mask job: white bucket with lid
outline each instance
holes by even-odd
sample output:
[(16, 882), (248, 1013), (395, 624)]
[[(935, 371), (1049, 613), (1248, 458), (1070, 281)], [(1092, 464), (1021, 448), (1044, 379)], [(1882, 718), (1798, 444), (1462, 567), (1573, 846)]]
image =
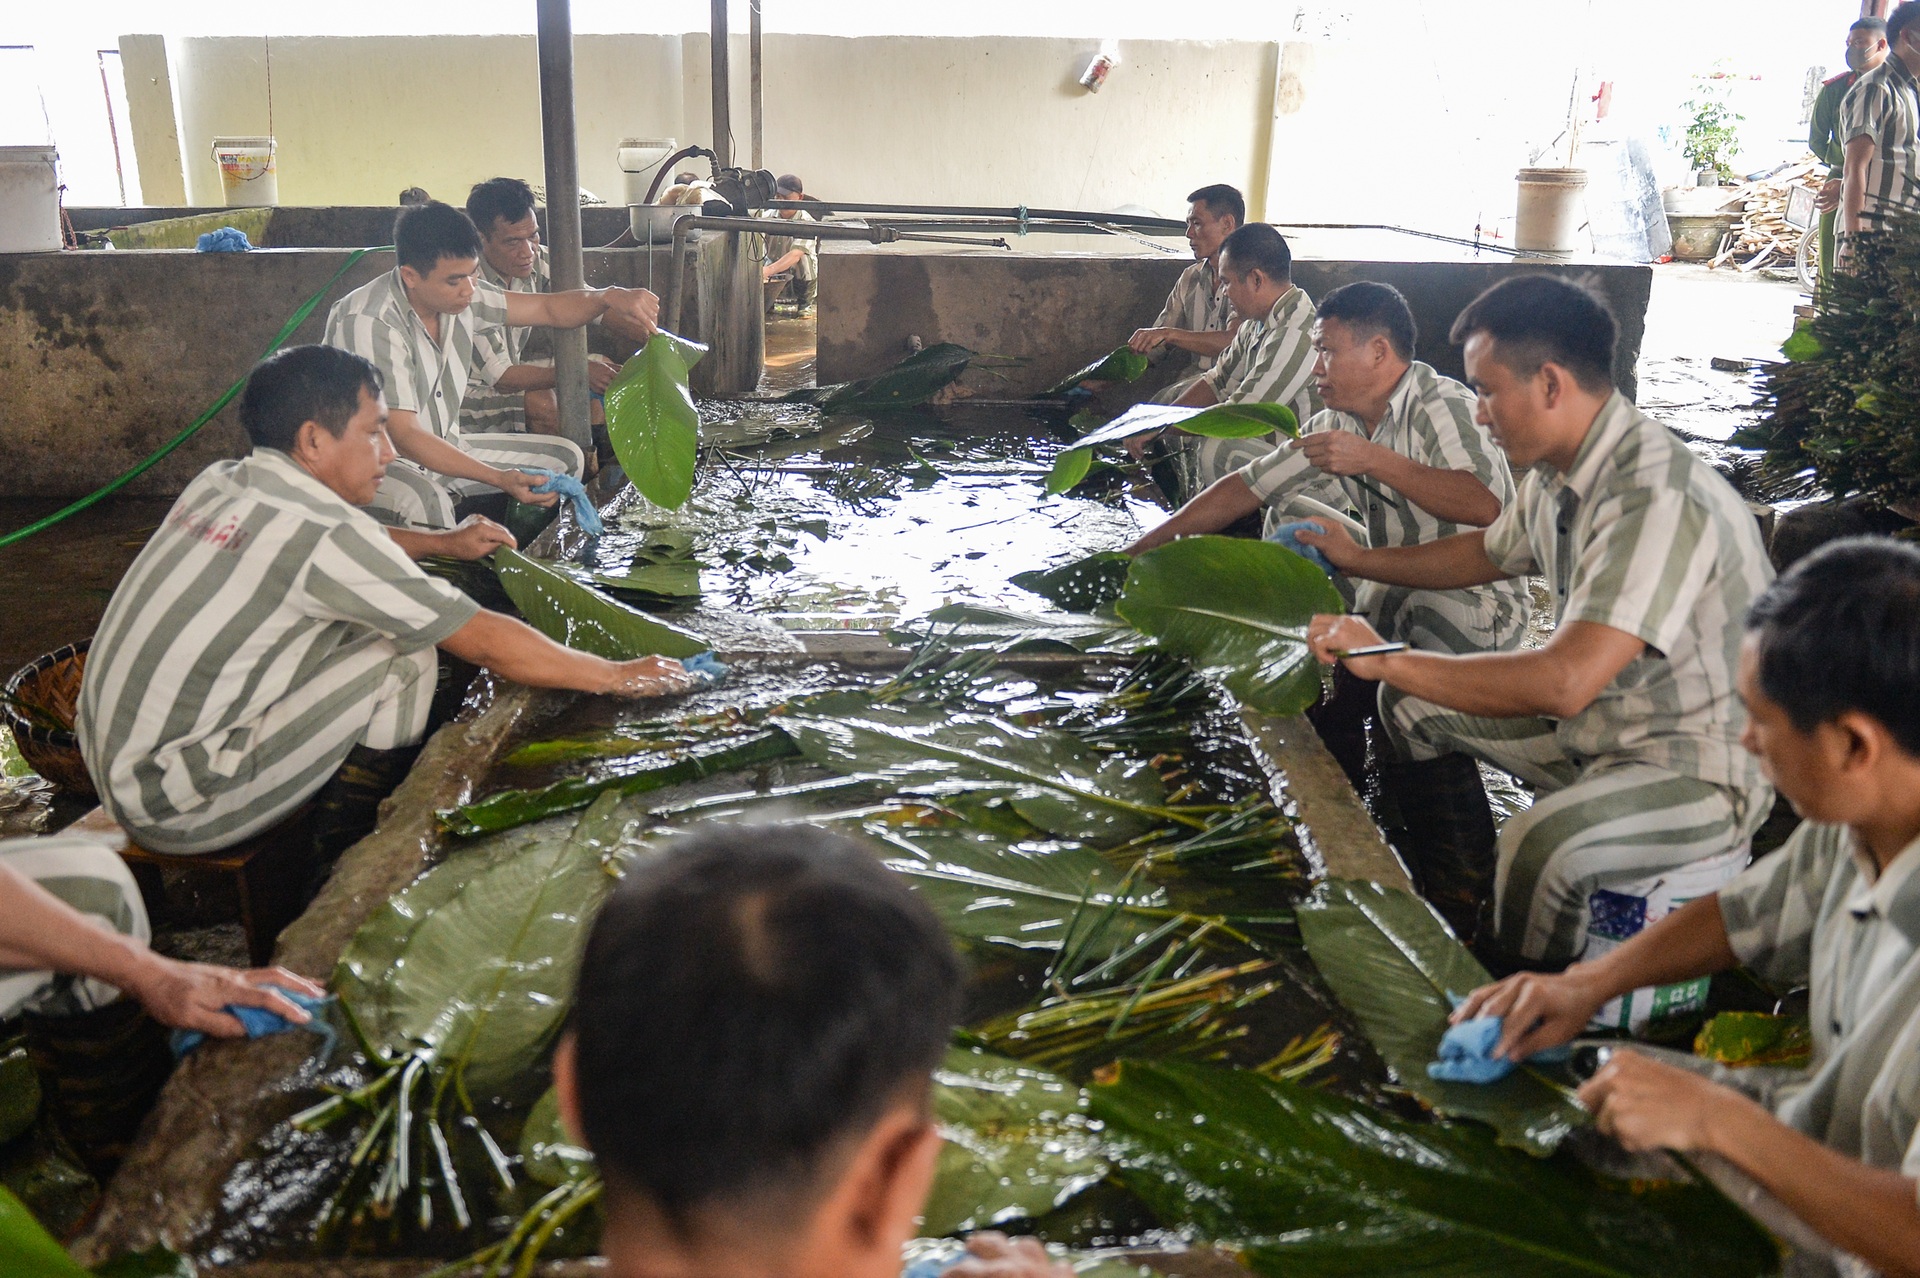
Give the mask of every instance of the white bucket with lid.
[(56, 251), (62, 248), (57, 152), (53, 146), (0, 146), (0, 252)]
[(624, 175), (625, 203), (630, 206), (647, 204), (647, 193), (662, 162), (680, 148), (674, 138), (648, 138), (630, 137), (622, 139), (617, 152), (618, 163)]
[(277, 176), (275, 162), (275, 140), (270, 136), (214, 137), (212, 144), (212, 156), (220, 172), (225, 207), (268, 207), (277, 205)]
[(1523, 168), (1517, 173), (1518, 193), (1514, 247), (1522, 251), (1566, 255), (1591, 246), (1584, 206), (1584, 193), (1588, 179), (1587, 170), (1575, 168)]
[[(1748, 845), (1743, 845), (1644, 880), (1596, 892), (1589, 897), (1588, 942), (1580, 961), (1595, 960), (1690, 901), (1719, 891), (1746, 867), (1750, 859)], [(1609, 1001), (1593, 1018), (1593, 1027), (1642, 1032), (1649, 1022), (1695, 1013), (1705, 1006), (1711, 979), (1701, 979), (1640, 989)]]

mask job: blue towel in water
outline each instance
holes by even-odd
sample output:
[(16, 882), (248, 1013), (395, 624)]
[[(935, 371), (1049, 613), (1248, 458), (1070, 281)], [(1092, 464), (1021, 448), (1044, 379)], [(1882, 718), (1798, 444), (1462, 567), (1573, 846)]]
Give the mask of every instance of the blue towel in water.
[(247, 252), (253, 248), (244, 231), (228, 226), (198, 235), (195, 251), (206, 253)]
[(1298, 554), (1321, 569), (1330, 578), (1337, 576), (1336, 569), (1320, 550), (1300, 542), (1296, 536), (1300, 531), (1309, 529), (1322, 535), (1328, 531), (1322, 524), (1312, 520), (1300, 520), (1279, 525), (1266, 535), (1266, 539)]
[(724, 679), (728, 672), (728, 667), (717, 659), (714, 652), (708, 651), (680, 660), (684, 669), (701, 677), (703, 686), (712, 686)]
[[(302, 1027), (269, 1009), (229, 1003), (224, 1010), (240, 1021), (248, 1038), (257, 1038), (301, 1028), (323, 1035), (330, 1050), (335, 1037), (334, 1027), (319, 1014), (324, 1006), (332, 1000), (330, 996), (315, 997), (278, 986), (270, 986), (315, 1018)], [(178, 1029), (171, 1034), (170, 1045), (176, 1059), (182, 1058), (203, 1043), (209, 1036), (202, 1031)]]
[[(1437, 1060), (1427, 1065), (1429, 1077), (1441, 1081), (1489, 1084), (1504, 1078), (1517, 1067), (1516, 1062), (1491, 1055), (1499, 1043), (1503, 1027), (1503, 1017), (1490, 1016), (1474, 1018), (1450, 1026), (1440, 1041)], [(1562, 1046), (1537, 1053), (1527, 1059), (1531, 1062), (1556, 1063), (1569, 1059), (1570, 1047)]]
[(517, 466), (513, 468), (529, 473), (544, 475), (546, 481), (532, 488), (535, 493), (557, 493), (570, 501), (578, 523), (590, 536), (597, 537), (604, 533), (604, 525), (596, 508), (588, 496), (582, 483), (571, 476), (538, 466)]

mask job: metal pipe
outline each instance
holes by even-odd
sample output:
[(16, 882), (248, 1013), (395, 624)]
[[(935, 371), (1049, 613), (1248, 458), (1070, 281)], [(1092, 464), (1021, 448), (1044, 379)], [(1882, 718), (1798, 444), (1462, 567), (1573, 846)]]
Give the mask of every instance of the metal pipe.
[(817, 200), (809, 196), (806, 203), (810, 210), (851, 213), (918, 214), (953, 217), (991, 217), (1023, 222), (1047, 220), (1119, 225), (1138, 230), (1156, 231), (1167, 234), (1185, 234), (1185, 221), (1150, 216), (1104, 213), (1092, 211), (1014, 207), (923, 205)]
[(712, 148), (715, 153), (717, 167), (725, 168), (733, 166), (730, 109), (728, 0), (710, 0), (710, 74), (712, 94)]
[[(553, 287), (557, 292), (585, 287), (575, 125), (570, 0), (537, 0), (537, 37), (545, 167), (548, 240)], [(592, 455), (586, 332), (582, 328), (552, 331), (557, 409), (561, 434)]]
[(769, 219), (745, 217), (717, 217), (690, 215), (675, 220), (669, 269), (670, 292), (664, 310), (663, 327), (677, 333), (681, 319), (690, 231), (701, 229), (717, 230), (735, 233), (775, 234), (788, 237), (821, 240), (862, 240), (876, 244), (895, 241), (899, 237), (892, 227), (854, 227), (800, 222), (796, 219), (777, 228), (769, 228)]
[(749, 0), (750, 16), (750, 89), (751, 133), (751, 165), (755, 170), (763, 168), (762, 22), (761, 0)]

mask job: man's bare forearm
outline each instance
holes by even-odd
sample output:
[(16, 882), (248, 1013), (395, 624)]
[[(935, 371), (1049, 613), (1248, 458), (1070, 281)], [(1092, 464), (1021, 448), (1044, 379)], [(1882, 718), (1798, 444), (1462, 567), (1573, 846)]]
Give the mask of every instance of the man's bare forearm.
[(559, 328), (577, 328), (589, 323), (607, 312), (610, 298), (606, 289), (582, 289), (542, 293), (509, 292), (506, 296), (507, 322), (515, 327), (536, 326)]
[(1206, 330), (1183, 330), (1175, 329), (1168, 334), (1166, 344), (1203, 357), (1217, 356), (1230, 344), (1234, 335), (1231, 330), (1220, 331)]
[(1584, 711), (1628, 664), (1646, 650), (1643, 640), (1598, 622), (1570, 622), (1560, 627), (1543, 648), (1455, 655), (1408, 652), (1365, 659), (1366, 668), (1353, 671), (1368, 679), (1381, 679), (1402, 692), (1469, 715), (1500, 718), (1536, 716), (1563, 720)]
[(617, 663), (558, 644), (525, 623), (499, 613), (482, 610), (440, 645), (450, 653), (527, 686), (602, 692), (612, 689), (620, 677)]
[(1848, 141), (1845, 149), (1841, 215), (1842, 232), (1850, 236), (1856, 234), (1862, 229), (1867, 173), (1875, 148), (1871, 139), (1863, 136)]
[(1391, 450), (1383, 450), (1388, 454), (1373, 471), (1374, 478), (1404, 495), (1414, 504), (1441, 521), (1483, 529), (1499, 517), (1501, 509), (1499, 501), (1481, 480), (1469, 471), (1431, 467)]
[(1238, 474), (1230, 474), (1216, 482), (1176, 512), (1165, 522), (1149, 532), (1127, 549), (1128, 554), (1139, 554), (1179, 538), (1218, 532), (1261, 508), (1262, 503)]
[(1733, 969), (1739, 961), (1730, 944), (1716, 893), (1690, 901), (1600, 958), (1568, 969), (1568, 975), (1584, 982), (1598, 1005), (1638, 989), (1683, 982)]
[(133, 983), (139, 969), (153, 958), (149, 950), (133, 939), (99, 925), (27, 877), (7, 867), (0, 867), (0, 967), (26, 971), (47, 970), (101, 979), (123, 990)]
[(396, 412), (389, 415), (388, 432), (395, 449), (400, 455), (439, 474), (498, 486), (501, 472), (419, 426), (412, 413), (402, 415)]
[(1343, 570), (1346, 574), (1387, 584), (1438, 590), (1467, 588), (1507, 579), (1510, 575), (1492, 563), (1484, 552), (1484, 532), (1476, 530), (1413, 546), (1363, 549)]
[(522, 392), (530, 390), (554, 389), (557, 380), (554, 365), (523, 364), (510, 366), (494, 384), (494, 390), (501, 392)]

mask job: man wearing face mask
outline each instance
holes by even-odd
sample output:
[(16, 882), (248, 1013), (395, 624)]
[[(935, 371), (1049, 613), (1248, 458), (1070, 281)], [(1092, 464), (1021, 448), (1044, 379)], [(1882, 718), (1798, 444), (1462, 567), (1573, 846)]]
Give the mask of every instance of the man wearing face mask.
[(1840, 210), (1841, 241), (1837, 257), (1842, 264), (1849, 256), (1853, 237), (1877, 230), (1891, 210), (1920, 208), (1920, 81), (1920, 3), (1909, 0), (1899, 5), (1887, 21), (1886, 34), (1889, 54), (1878, 66), (1862, 74), (1842, 102), (1839, 135), (1844, 147), (1844, 168)]
[(1845, 141), (1840, 135), (1840, 111), (1844, 99), (1862, 75), (1880, 66), (1887, 56), (1886, 21), (1871, 16), (1854, 22), (1848, 32), (1845, 57), (1848, 70), (1824, 82), (1817, 96), (1811, 114), (1809, 149), (1829, 167), (1827, 178), (1817, 197), (1816, 207), (1820, 214), (1820, 265), (1823, 282), (1830, 277), (1835, 241), (1835, 229), (1842, 192), (1845, 161)]

